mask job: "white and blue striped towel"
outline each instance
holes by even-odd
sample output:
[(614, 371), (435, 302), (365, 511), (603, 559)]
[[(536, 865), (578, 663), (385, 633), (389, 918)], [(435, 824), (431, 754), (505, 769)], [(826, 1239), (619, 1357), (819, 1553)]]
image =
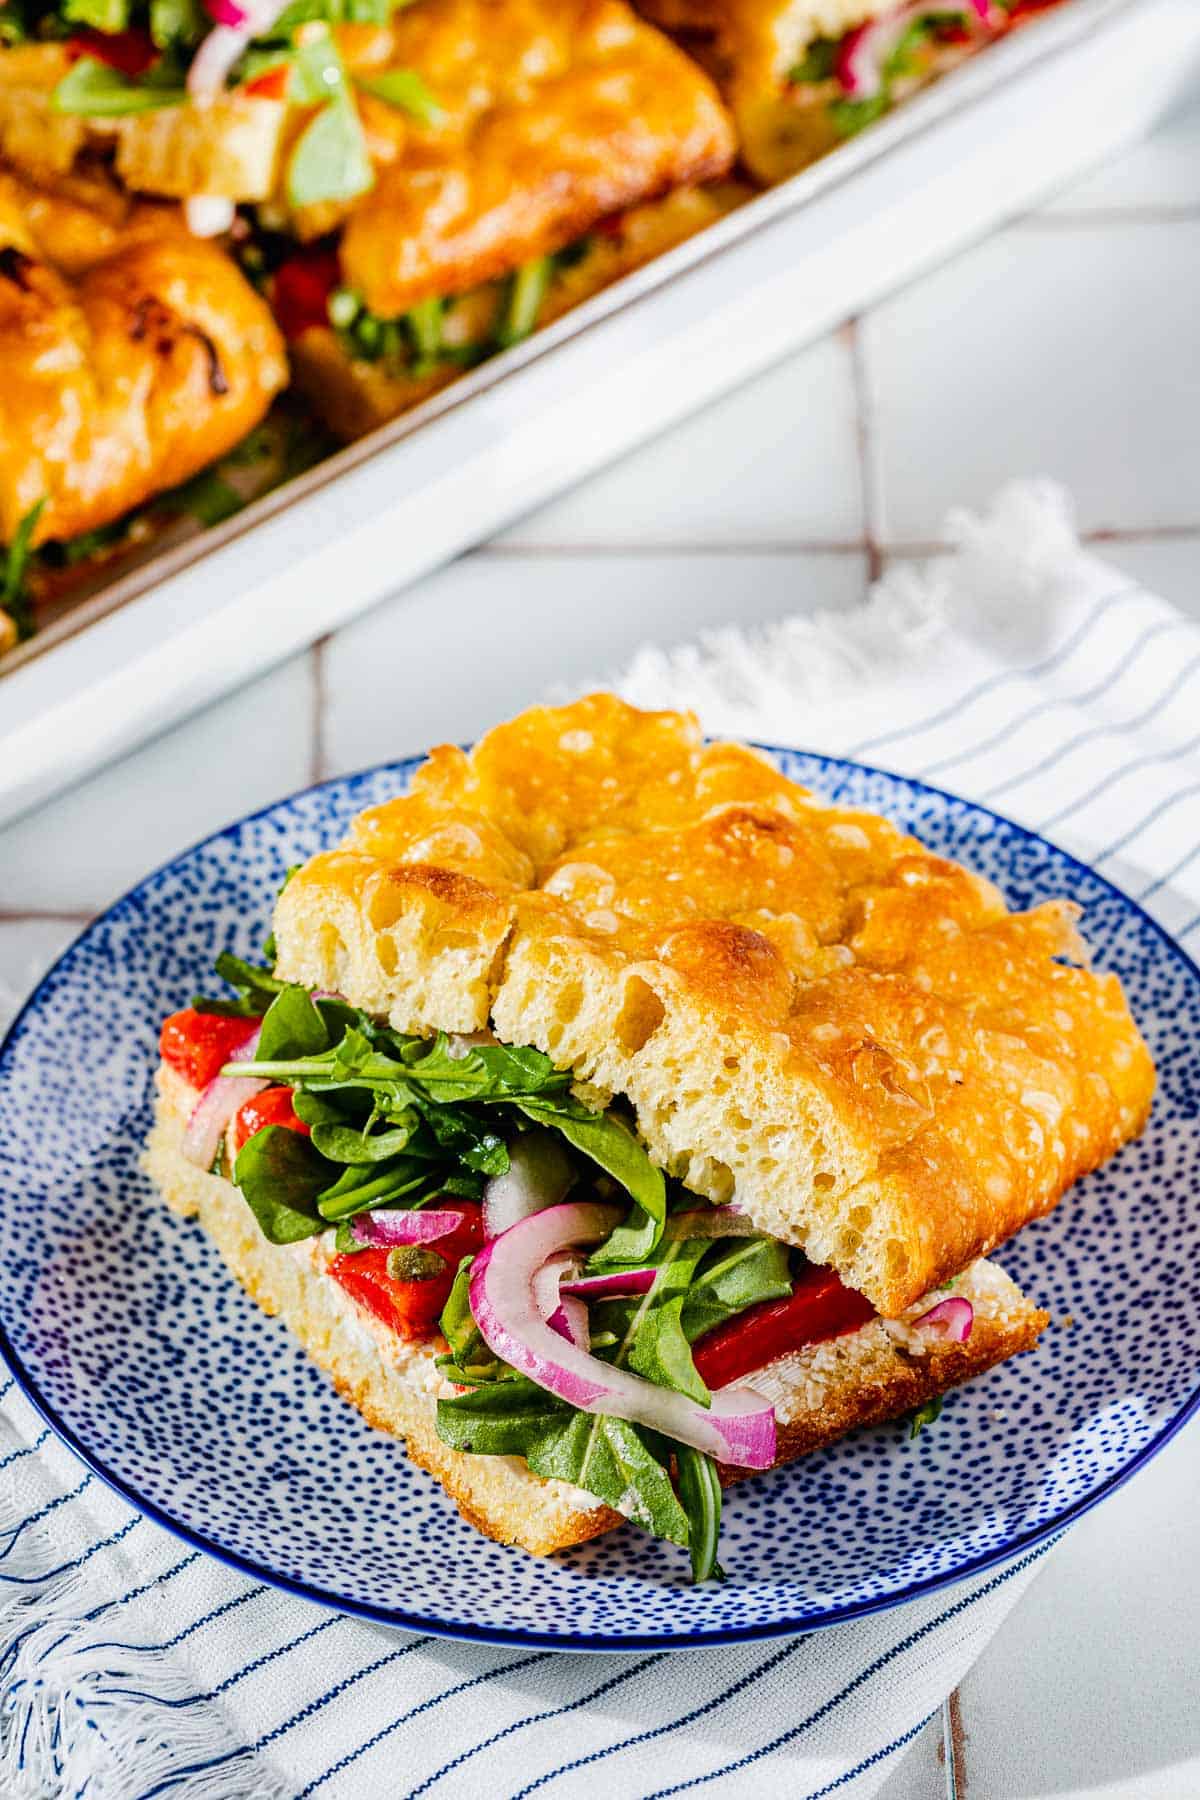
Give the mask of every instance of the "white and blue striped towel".
[[(610, 1800), (681, 1794), (859, 1800), (874, 1793), (1014, 1604), (1044, 1551), (905, 1608), (795, 1641), (689, 1653), (591, 1658), (463, 1646), (384, 1631), (251, 1583), (142, 1520), (55, 1441), (0, 1372), (0, 1793), (16, 1800), (153, 1800), (308, 1800), (543, 1796), (563, 1800), (600, 1791)], [(731, 630), (682, 653), (643, 652), (621, 686), (633, 700), (696, 705), (709, 729), (848, 753), (919, 775), (997, 805), (1092, 861), (1200, 949), (1200, 632), (1162, 602), (1079, 551), (1057, 493), (1027, 485), (1004, 493), (987, 518), (950, 521), (956, 551), (936, 570), (889, 577), (860, 615), (791, 620), (753, 642)]]

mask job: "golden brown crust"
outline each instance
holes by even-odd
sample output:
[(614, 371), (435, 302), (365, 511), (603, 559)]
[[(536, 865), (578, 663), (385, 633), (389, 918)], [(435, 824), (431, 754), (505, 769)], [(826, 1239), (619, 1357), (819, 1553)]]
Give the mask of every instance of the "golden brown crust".
[(386, 57), (372, 53), (372, 71), (391, 66), (418, 69), (444, 112), (436, 129), (420, 128), (378, 103), (368, 115), (379, 178), (346, 223), (341, 252), (345, 276), (376, 314), (394, 317), (428, 296), (461, 293), (578, 238), (602, 218), (678, 186), (717, 178), (731, 166), (735, 148), (731, 124), (709, 79), (656, 29), (637, 19), (623, 0), (426, 0), (394, 15)]
[[(681, 188), (662, 198), (627, 210), (589, 238), (580, 260), (556, 268), (538, 315), (538, 326), (544, 326), (627, 274), (709, 225), (749, 197), (750, 189), (728, 181), (704, 188)], [(338, 334), (326, 326), (307, 327), (290, 345), (294, 381), (330, 429), (342, 439), (355, 439), (422, 402), (457, 378), (459, 371), (454, 363), (442, 363), (419, 375), (380, 361), (355, 360), (348, 355)], [(504, 283), (491, 283), (462, 296), (443, 321), (443, 339), (456, 348), (493, 339), (504, 297)]]
[(995, 888), (871, 814), (814, 800), (755, 753), (732, 745), (703, 746), (694, 719), (638, 712), (601, 694), (559, 709), (537, 708), (486, 735), (471, 756), (444, 747), (415, 775), (412, 793), (372, 812), (370, 854), (352, 828), (353, 857), (374, 881), (394, 880), (409, 856), (408, 820), (417, 821), (422, 846), (436, 817), (493, 906), (480, 930), (481, 897), (422, 933), (362, 916), (337, 930), (347, 955), (322, 956), (320, 931), (346, 911), (337, 853), (315, 858), (286, 888), (275, 917), (282, 974), (339, 991), (405, 1030), (494, 1028), (504, 1041), (536, 1044), (600, 1092), (627, 1094), (652, 1155), (695, 1191), (723, 1200), (733, 1192), (765, 1231), (799, 1244), (891, 1316), (1054, 1204), (1069, 1185), (1143, 1127), (1153, 1089), (1153, 1069), (1115, 978), (1088, 971), (1069, 902), (1010, 916)]
[[(440, 1482), (466, 1519), (486, 1536), (540, 1555), (589, 1540), (623, 1523), (621, 1515), (564, 1485), (535, 1477), (518, 1459), (467, 1455), (450, 1448), (436, 1435), (434, 1349), (407, 1349), (358, 1309), (345, 1293), (322, 1273), (319, 1249), (271, 1246), (261, 1235), (244, 1201), (228, 1181), (197, 1169), (183, 1158), (180, 1145), (192, 1094), (171, 1070), (159, 1069), (155, 1121), (144, 1165), (169, 1206), (184, 1217), (198, 1217), (239, 1282), (267, 1313), (281, 1317), (342, 1394), (375, 1427), (403, 1439), (410, 1458)], [(977, 1264), (955, 1285), (975, 1306), (975, 1322), (966, 1345), (928, 1345), (903, 1328), (875, 1321), (851, 1334), (798, 1352), (754, 1378), (779, 1411), (777, 1467), (854, 1429), (903, 1413), (1034, 1343), (1047, 1320), (994, 1265)], [(724, 1483), (744, 1479), (747, 1472), (722, 1469)]]
[(172, 210), (142, 206), (104, 214), (66, 194), (40, 194), (0, 176), (0, 510), (0, 539), (10, 540), (23, 516), (44, 499), (36, 539), (68, 538), (112, 521), (159, 492), (183, 481), (235, 445), (262, 417), (287, 378), (282, 342), (266, 307), (222, 249), (189, 236)]

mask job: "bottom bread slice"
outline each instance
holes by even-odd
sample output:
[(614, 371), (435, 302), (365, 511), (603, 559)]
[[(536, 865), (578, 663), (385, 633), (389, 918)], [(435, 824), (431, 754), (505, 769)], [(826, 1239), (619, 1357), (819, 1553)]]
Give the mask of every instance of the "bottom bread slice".
[[(585, 1541), (624, 1522), (620, 1515), (567, 1483), (539, 1478), (519, 1458), (472, 1455), (451, 1449), (436, 1434), (436, 1400), (453, 1392), (436, 1366), (437, 1345), (406, 1343), (363, 1311), (326, 1273), (328, 1235), (288, 1247), (270, 1244), (232, 1182), (194, 1167), (182, 1154), (183, 1131), (195, 1094), (165, 1067), (157, 1076), (156, 1117), (143, 1165), (173, 1212), (200, 1220), (238, 1281), (267, 1313), (279, 1316), (369, 1423), (404, 1440), (411, 1459), (438, 1479), (468, 1521), (489, 1537), (541, 1555)], [(1033, 1344), (1048, 1320), (995, 1264), (979, 1259), (952, 1286), (972, 1303), (975, 1322), (966, 1344), (931, 1342), (911, 1325), (930, 1301), (920, 1302), (899, 1320), (872, 1320), (855, 1332), (796, 1351), (749, 1378), (776, 1407), (780, 1464), (830, 1442), (855, 1427), (894, 1418)], [(722, 1470), (723, 1480), (741, 1479), (742, 1471)]]

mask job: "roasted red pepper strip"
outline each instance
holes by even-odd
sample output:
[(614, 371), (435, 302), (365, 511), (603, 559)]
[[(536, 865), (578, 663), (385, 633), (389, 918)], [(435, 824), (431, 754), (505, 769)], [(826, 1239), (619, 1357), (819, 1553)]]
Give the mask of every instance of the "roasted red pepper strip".
[(282, 101), (287, 98), (290, 79), (290, 65), (285, 61), (265, 70), (258, 75), (243, 84), (242, 92), (248, 96)]
[(73, 57), (90, 56), (128, 77), (136, 77), (144, 73), (159, 60), (160, 54), (147, 33), (136, 28), (116, 33), (104, 33), (86, 26), (75, 32), (67, 42), (66, 49)]
[(278, 323), (285, 337), (291, 341), (311, 327), (328, 325), (327, 301), (341, 279), (336, 253), (329, 250), (308, 250), (287, 258), (276, 271), (271, 289), (271, 302)]
[(306, 1136), (311, 1136), (311, 1128), (297, 1117), (292, 1104), (293, 1088), (286, 1086), (275, 1086), (267, 1089), (244, 1103), (231, 1122), (228, 1135), (229, 1154), (235, 1158), (242, 1145), (259, 1131), (271, 1125), (292, 1130)]
[(696, 1369), (710, 1389), (718, 1389), (754, 1372), (791, 1350), (853, 1331), (875, 1315), (873, 1306), (860, 1294), (845, 1287), (833, 1270), (812, 1266), (803, 1269), (789, 1299), (763, 1302), (703, 1336), (692, 1349)]
[(238, 1051), (259, 1027), (261, 1020), (205, 1013), (188, 1008), (166, 1017), (160, 1032), (160, 1053), (164, 1061), (195, 1089), (202, 1090), (216, 1077), (225, 1063), (234, 1059)]
[(435, 1251), (444, 1263), (444, 1272), (420, 1281), (398, 1281), (387, 1275), (388, 1249), (377, 1247), (340, 1254), (329, 1265), (329, 1274), (360, 1304), (405, 1340), (420, 1340), (434, 1337), (461, 1258), (479, 1249), (483, 1241), (481, 1208), (476, 1203), (454, 1200), (453, 1206), (463, 1214), (463, 1223), (450, 1234), (425, 1248)]

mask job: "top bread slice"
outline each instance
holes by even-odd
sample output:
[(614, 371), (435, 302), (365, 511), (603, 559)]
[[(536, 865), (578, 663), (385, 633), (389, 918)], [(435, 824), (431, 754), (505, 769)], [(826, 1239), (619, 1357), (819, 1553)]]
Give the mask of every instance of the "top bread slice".
[(283, 889), (274, 920), (281, 976), (332, 991), (408, 1032), (495, 1030), (501, 1040), (536, 1046), (573, 1071), (597, 1102), (626, 1095), (651, 1155), (696, 1193), (740, 1205), (761, 1229), (799, 1246), (891, 1317), (1056, 1203), (1068, 1185), (1141, 1129), (1152, 1098), (1154, 1070), (1114, 976), (1090, 971), (1069, 900), (1010, 914), (995, 887), (871, 813), (826, 803), (784, 777), (763, 755), (734, 744), (705, 745), (691, 715), (640, 712), (603, 693), (558, 709), (536, 708), (487, 734), (470, 755), (443, 746), (417, 771), (408, 794), (359, 815), (340, 848), (314, 856)]

